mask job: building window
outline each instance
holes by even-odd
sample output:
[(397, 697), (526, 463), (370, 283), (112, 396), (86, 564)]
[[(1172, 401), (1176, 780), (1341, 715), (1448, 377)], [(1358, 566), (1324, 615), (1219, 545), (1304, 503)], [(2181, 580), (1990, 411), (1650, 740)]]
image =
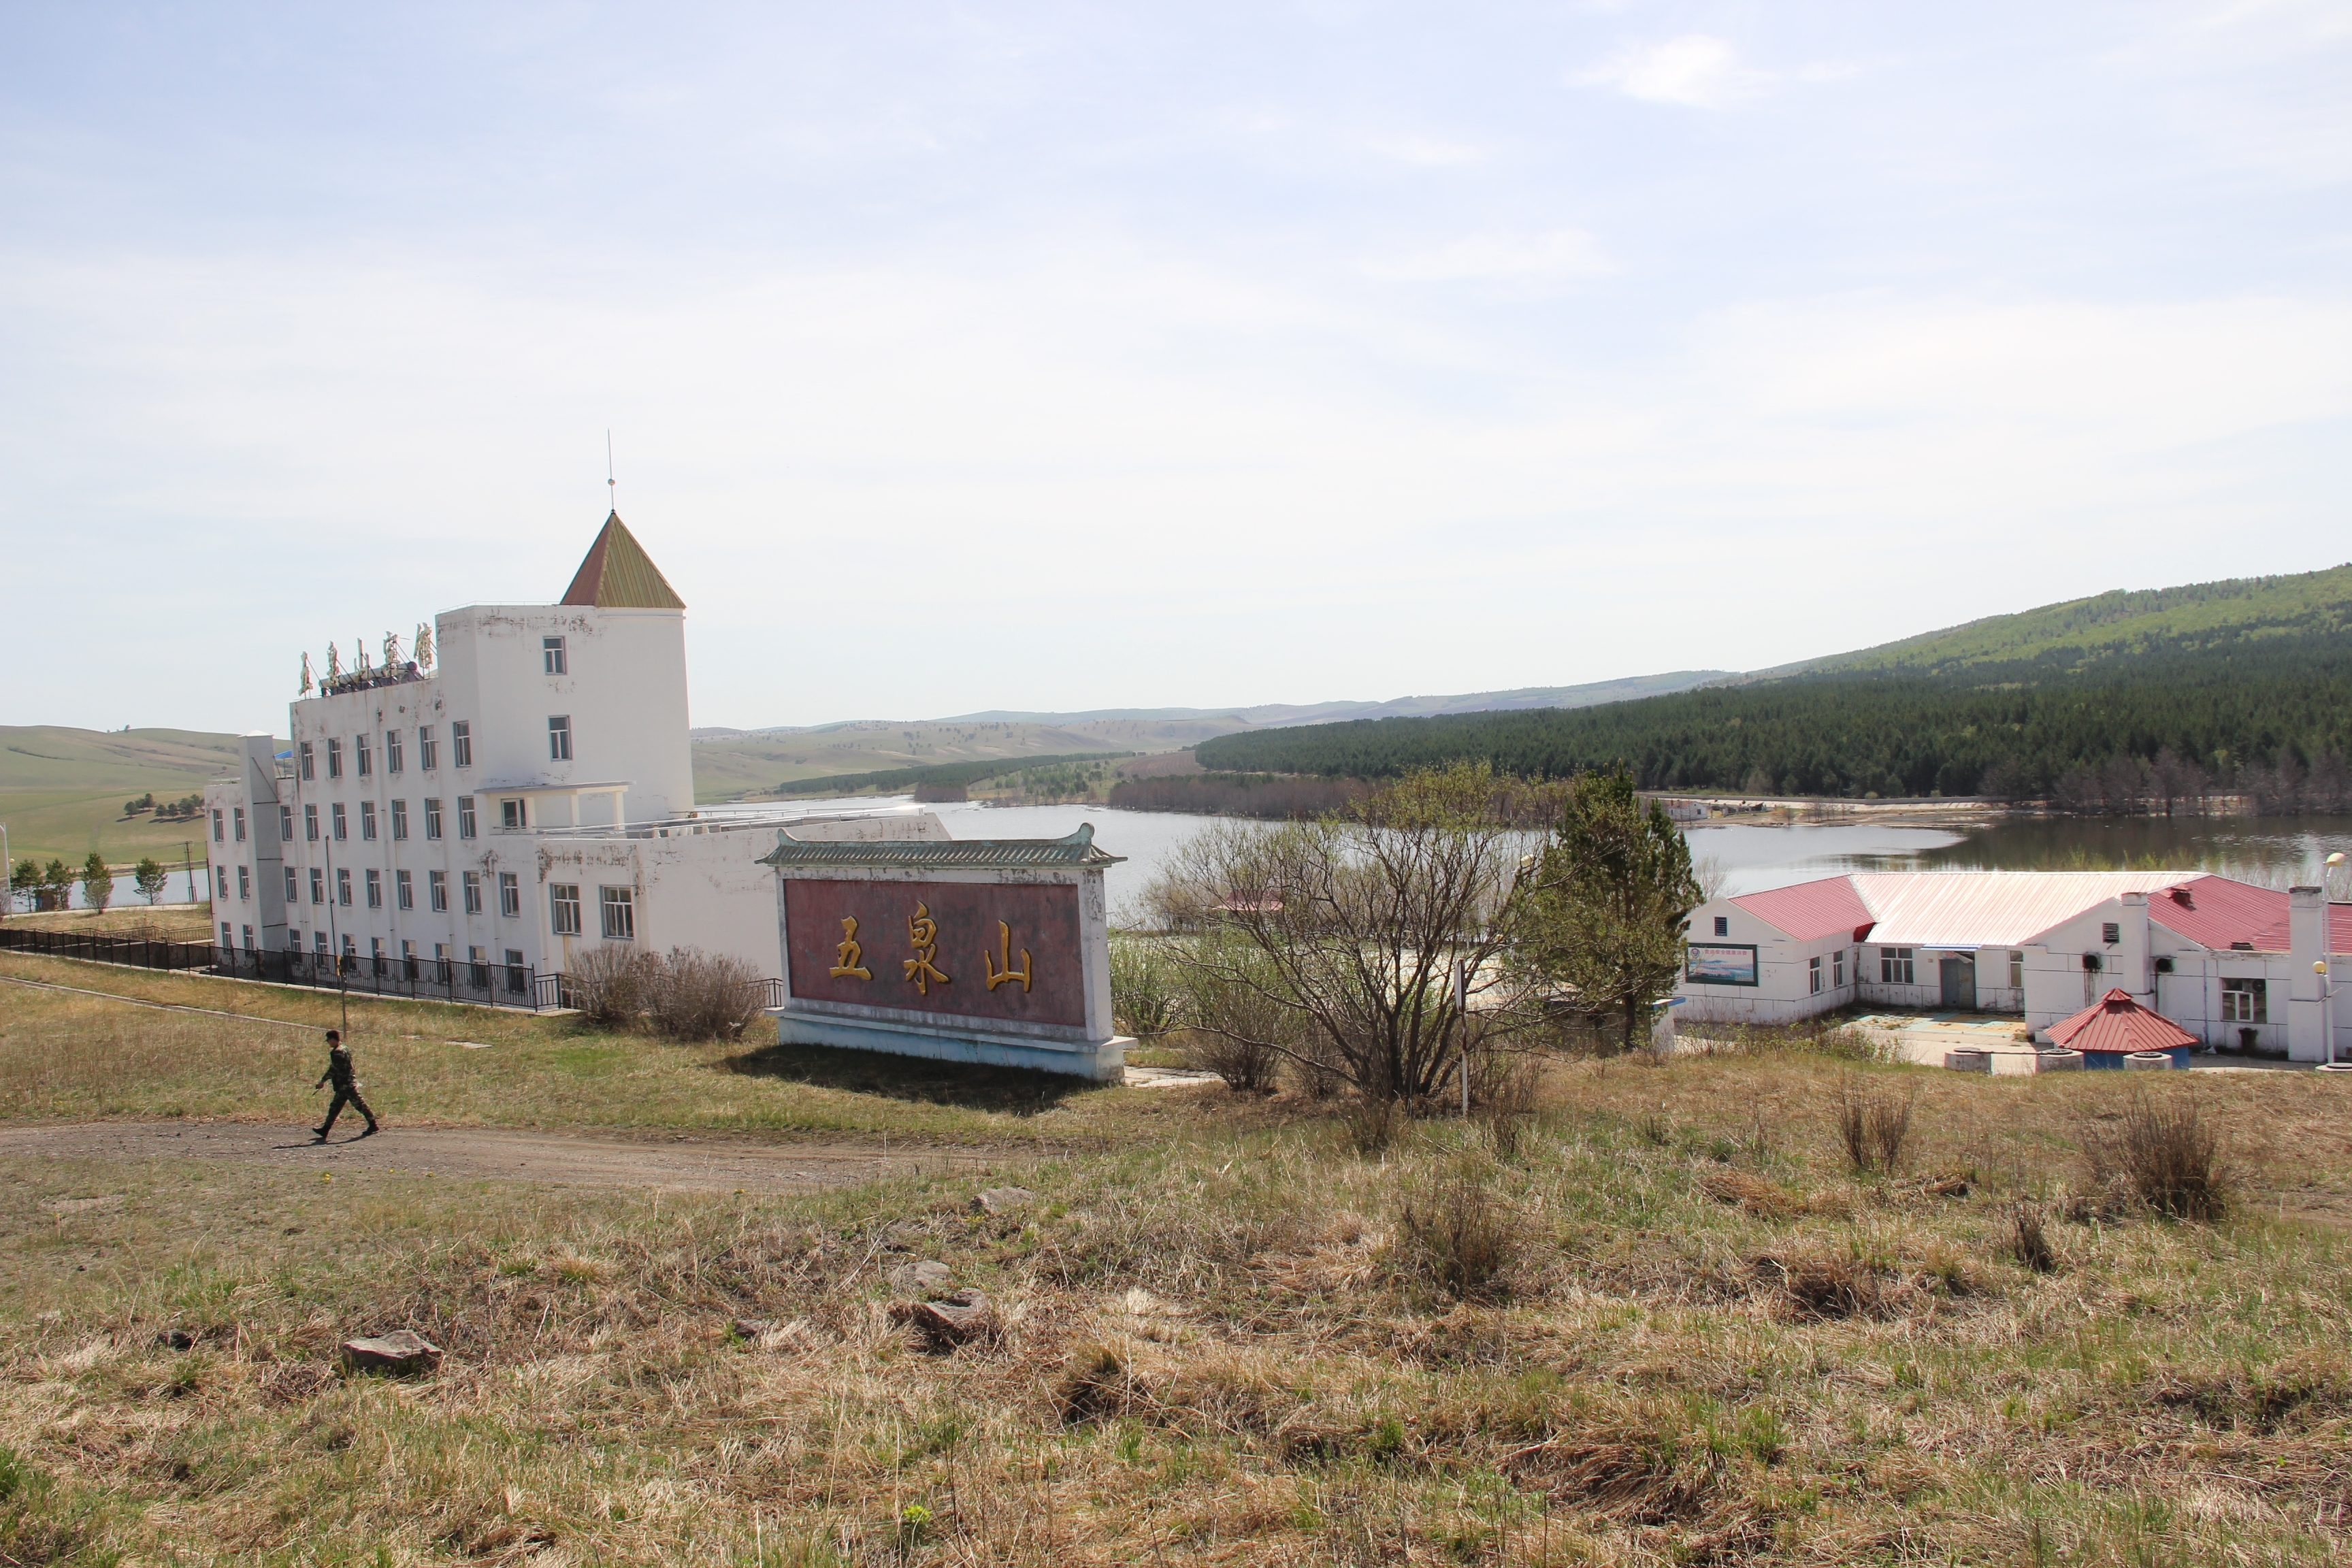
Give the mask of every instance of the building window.
[(633, 890), (625, 888), (600, 887), (600, 909), (603, 936), (608, 940), (625, 941), (635, 940)]
[(342, 777), (342, 749), (341, 739), (330, 738), (327, 742), (328, 775), (331, 781)]
[(1823, 990), (1823, 963), (1821, 956), (1814, 956), (1810, 960), (1809, 973), (1809, 992), (1812, 994), (1819, 994)]
[(362, 801), (360, 805), (362, 837), (363, 841), (374, 841), (377, 837), (377, 816), (374, 801)]
[(582, 935), (582, 914), (579, 887), (575, 884), (550, 884), (551, 906), (551, 929), (555, 935)]
[(351, 907), (352, 903), (352, 886), (349, 868), (337, 868), (336, 872), (337, 902), (343, 907)]
[(314, 951), (320, 956), (326, 956), (329, 952), (329, 938), (327, 932), (320, 931), (314, 933)]
[(241, 807), (232, 807), (232, 829), (235, 841), (241, 843), (246, 841), (247, 837), (245, 809)]
[(520, 918), (520, 902), (518, 875), (513, 873), (499, 873), (499, 885), (501, 917)]
[(372, 772), (371, 763), (372, 757), (369, 737), (364, 732), (354, 737), (354, 745), (357, 776), (363, 778), (370, 776)]
[(550, 716), (548, 721), (550, 755), (551, 761), (570, 761), (572, 757), (572, 737), (570, 719), (566, 716)]
[(380, 937), (370, 937), (371, 973), (377, 977), (383, 977), (387, 973), (383, 939)]
[(2225, 978), (2221, 984), (2222, 1020), (2226, 1023), (2258, 1024), (2266, 1022), (2266, 981), (2263, 979), (2240, 979)]
[(542, 648), (544, 674), (559, 676), (567, 673), (565, 637), (547, 637), (542, 638)]
[(224, 814), (220, 809), (215, 809), (210, 812), (214, 842), (224, 842)]
[(254, 927), (243, 924), (240, 928), (243, 947), (248, 952), (255, 951), (256, 946)]
[(313, 746), (311, 742), (301, 742), (299, 746), (299, 778), (306, 783), (315, 780), (315, 772)]
[(299, 883), (297, 869), (290, 866), (283, 867), (284, 887), (284, 896), (287, 902), (291, 903), (299, 902)]
[(452, 722), (453, 764), (461, 768), (469, 767), (472, 760), (471, 752), (470, 722), (462, 721)]
[(356, 951), (355, 936), (347, 932), (341, 936), (341, 957), (347, 971), (355, 969)]
[(221, 946), (225, 949), (229, 949), (234, 947), (231, 923), (224, 921), (220, 926), (221, 937)]
[(1717, 937), (1728, 937), (1728, 917), (1718, 916), (1714, 918), (1713, 926), (1713, 934)]
[(1832, 954), (1832, 983), (1833, 989), (1843, 989), (1846, 984), (1846, 954), (1842, 948)]
[(490, 984), (489, 965), (487, 960), (487, 950), (479, 946), (468, 946), (469, 984), (478, 989), (487, 990)]
[(414, 983), (419, 976), (414, 942), (404, 938), (401, 942), (401, 955), (404, 977)]
[(279, 806), (280, 817), (281, 842), (289, 843), (295, 838), (292, 806), (285, 805)]
[(524, 963), (524, 955), (521, 950), (509, 949), (505, 951), (507, 989), (511, 994), (520, 994), (527, 989), (528, 976)]
[(324, 880), (323, 871), (318, 868), (311, 868), (309, 871), (309, 876), (310, 900), (315, 906), (325, 903)]
[(316, 804), (306, 804), (303, 808), (304, 816), (305, 839), (311, 842), (317, 842), (320, 837), (318, 809)]
[(2102, 941), (2104, 944), (2110, 945), (2120, 944), (2120, 925), (2115, 922), (2105, 922), (2102, 926)]
[(474, 796), (458, 797), (458, 824), (460, 839), (474, 839), (477, 836), (477, 820)]
[(528, 816), (525, 800), (509, 798), (500, 802), (502, 826), (508, 829), (519, 829), (528, 826)]
[(366, 906), (372, 909), (383, 908), (382, 873), (377, 868), (367, 868), (364, 873)]
[(391, 826), (392, 838), (395, 841), (403, 841), (408, 839), (409, 832), (407, 807), (404, 800), (395, 799), (390, 803)]
[(465, 871), (463, 875), (463, 898), (464, 912), (470, 914), (480, 914), (483, 910), (480, 873), (473, 871)]
[(214, 879), (215, 890), (215, 897), (217, 901), (226, 901), (228, 895), (228, 872), (225, 867), (215, 867)]
[(441, 801), (436, 797), (427, 797), (424, 802), (425, 835), (427, 840), (439, 840), (443, 836), (443, 822)]
[(2024, 966), (2024, 954), (2021, 952), (2011, 951), (2008, 956), (2009, 987), (2021, 993), (2023, 988)]
[(428, 871), (428, 900), (430, 910), (438, 912), (446, 912), (448, 905), (446, 872), (439, 870)]
[(1915, 950), (1911, 948), (1881, 948), (1881, 978), (1883, 984), (1909, 985), (1915, 984)]
[(345, 841), (348, 837), (348, 824), (345, 805), (341, 803), (331, 803), (331, 837), (336, 841)]
[(404, 868), (394, 872), (395, 892), (395, 907), (401, 910), (412, 910), (414, 906), (412, 873)]
[(419, 728), (418, 736), (420, 757), (420, 769), (433, 772), (437, 766), (437, 742), (432, 726), (425, 725)]
[(249, 901), (251, 897), (251, 879), (249, 868), (240, 864), (236, 868), (236, 877), (239, 900)]
[(401, 732), (395, 730), (385, 732), (384, 739), (385, 763), (387, 774), (397, 774), (403, 771), (403, 743)]

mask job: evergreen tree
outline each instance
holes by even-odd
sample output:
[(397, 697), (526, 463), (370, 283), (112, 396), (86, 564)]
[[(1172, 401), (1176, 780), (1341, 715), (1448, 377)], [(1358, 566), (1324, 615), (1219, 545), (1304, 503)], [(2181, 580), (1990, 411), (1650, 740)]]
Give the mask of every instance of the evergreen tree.
[(1679, 977), (1688, 912), (1703, 900), (1686, 840), (1661, 806), (1640, 799), (1631, 773), (1620, 765), (1606, 773), (1588, 773), (1572, 781), (1553, 834), (1521, 887), (1513, 918), (1513, 961), (1524, 973), (1552, 986), (1574, 989), (1581, 1010), (1595, 1020), (1613, 1016), (1619, 1023), (1622, 1047), (1629, 1049), (1642, 1034), (1655, 999), (1671, 991)]
[(143, 857), (137, 862), (134, 871), (134, 884), (139, 891), (147, 898), (151, 907), (156, 904), (168, 880), (168, 872), (163, 865), (152, 857)]
[(74, 879), (74, 872), (60, 859), (54, 858), (43, 870), (39, 892), (49, 900), (53, 908), (61, 910), (67, 907)]
[(33, 907), (43, 883), (42, 871), (37, 862), (28, 858), (16, 862), (10, 871), (8, 886), (12, 900), (21, 899), (28, 907)]

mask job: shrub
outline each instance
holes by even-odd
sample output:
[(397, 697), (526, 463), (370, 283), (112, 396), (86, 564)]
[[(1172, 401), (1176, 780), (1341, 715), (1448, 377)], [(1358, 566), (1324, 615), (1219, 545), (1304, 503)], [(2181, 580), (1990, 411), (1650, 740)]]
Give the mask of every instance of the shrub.
[[(1462, 1299), (1488, 1291), (1517, 1255), (1518, 1238), (1511, 1208), (1497, 1190), (1496, 1168), (1485, 1162), (1466, 1157), (1404, 1199), (1401, 1211), (1396, 1246), (1398, 1259), (1407, 1269)], [(1394, 1107), (1395, 1101), (1385, 1097), (1367, 1097), (1367, 1102)]]
[(2227, 1207), (2227, 1180), (2218, 1131), (2204, 1121), (2195, 1100), (2184, 1094), (2153, 1097), (2144, 1089), (2135, 1089), (2119, 1117), (2087, 1125), (2082, 1135), (2083, 1149), (2095, 1185), (2119, 1180), (2142, 1202), (2159, 1212), (2193, 1221), (2219, 1219)]
[(761, 1016), (766, 998), (758, 969), (742, 959), (677, 947), (658, 966), (648, 966), (642, 1004), (656, 1030), (667, 1037), (687, 1041), (734, 1039)]
[(572, 1002), (592, 1027), (615, 1031), (634, 1029), (644, 1013), (649, 972), (660, 963), (655, 956), (628, 948), (606, 945), (588, 949), (575, 961), (569, 975)]
[(1139, 1039), (1163, 1035), (1174, 1027), (1181, 996), (1178, 978), (1165, 947), (1156, 939), (1119, 935), (1109, 942), (1109, 969), (1115, 1023), (1120, 1030)]
[(1916, 1091), (1865, 1093), (1852, 1079), (1841, 1084), (1835, 1109), (1835, 1125), (1852, 1167), (1855, 1172), (1891, 1173), (1899, 1168), (1916, 1100)]
[[(1265, 955), (1230, 932), (1211, 932), (1181, 940), (1183, 957), (1171, 962), (1174, 978), (1181, 986), (1181, 1010), (1192, 1025), (1186, 1059), (1196, 1068), (1215, 1072), (1235, 1089), (1252, 1091), (1272, 1088), (1287, 1047), (1297, 1048), (1307, 1020), (1289, 1001), (1281, 974)], [(1211, 949), (1218, 954), (1213, 962), (1192, 962)]]

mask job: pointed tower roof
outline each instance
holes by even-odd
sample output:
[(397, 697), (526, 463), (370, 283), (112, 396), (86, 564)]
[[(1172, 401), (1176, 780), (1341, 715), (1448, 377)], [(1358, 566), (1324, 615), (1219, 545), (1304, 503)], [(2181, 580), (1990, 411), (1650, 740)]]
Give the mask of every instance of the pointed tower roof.
[(604, 607), (684, 609), (684, 604), (614, 511), (608, 516), (560, 604)]

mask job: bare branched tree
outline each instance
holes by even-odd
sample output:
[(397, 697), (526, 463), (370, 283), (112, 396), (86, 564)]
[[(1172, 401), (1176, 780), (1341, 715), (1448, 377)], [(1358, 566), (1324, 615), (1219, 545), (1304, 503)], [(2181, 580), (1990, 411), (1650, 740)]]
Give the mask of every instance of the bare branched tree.
[(1476, 976), (1502, 952), (1504, 919), (1529, 835), (1519, 824), (1548, 819), (1557, 790), (1497, 777), (1486, 763), (1468, 763), (1408, 775), (1319, 820), (1269, 826), (1229, 821), (1204, 830), (1179, 851), (1150, 900), (1170, 928), (1226, 932), (1242, 940), (1180, 944), (1194, 986), (1231, 990), (1262, 1005), (1213, 1009), (1194, 1024), (1287, 1058), (1307, 1073), (1333, 1073), (1370, 1098), (1409, 1100), (1435, 1094), (1454, 1069), (1465, 1043), (1474, 1051), (1525, 1026), (1529, 1012), (1507, 1004), (1462, 1011), (1452, 979), (1457, 963)]

